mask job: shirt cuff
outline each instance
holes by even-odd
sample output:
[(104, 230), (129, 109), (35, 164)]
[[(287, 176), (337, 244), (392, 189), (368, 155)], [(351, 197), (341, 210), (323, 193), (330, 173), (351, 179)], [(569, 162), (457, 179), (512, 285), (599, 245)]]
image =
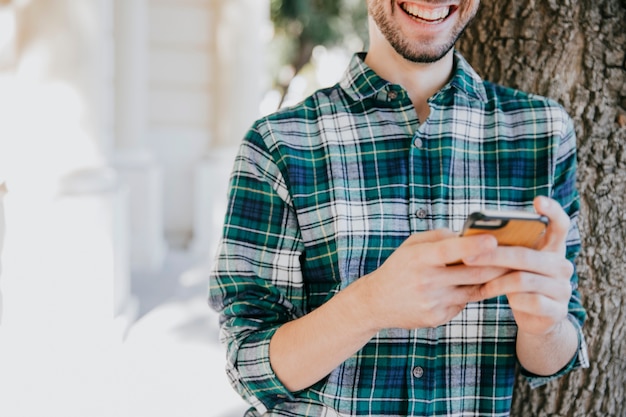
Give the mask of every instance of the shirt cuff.
[(589, 368), (589, 360), (587, 346), (583, 336), (581, 324), (578, 321), (573, 315), (569, 314), (567, 318), (574, 326), (578, 335), (578, 348), (576, 353), (569, 363), (555, 374), (548, 376), (539, 376), (530, 372), (523, 368), (522, 368), (521, 372), (527, 379), (531, 388), (535, 389), (563, 376), (573, 370), (583, 368)]
[(248, 400), (261, 414), (273, 408), (280, 403), (291, 400), (295, 400), (294, 396), (282, 383), (278, 378), (270, 365), (269, 348), (271, 338), (277, 329), (272, 329), (262, 332), (258, 332), (250, 336), (246, 339), (245, 346), (240, 348), (237, 356), (237, 367), (241, 383), (245, 385), (250, 396)]

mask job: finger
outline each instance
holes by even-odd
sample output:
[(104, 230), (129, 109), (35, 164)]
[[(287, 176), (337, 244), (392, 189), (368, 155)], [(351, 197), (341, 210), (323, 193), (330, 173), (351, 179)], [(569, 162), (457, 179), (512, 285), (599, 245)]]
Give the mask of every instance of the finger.
[(436, 229), (428, 231), (425, 232), (412, 234), (407, 240), (406, 242), (410, 244), (431, 243), (437, 242), (443, 240), (456, 237), (457, 233), (449, 229)]
[(521, 293), (508, 296), (508, 301), (512, 310), (517, 313), (522, 313), (537, 317), (548, 317), (556, 321), (563, 318), (567, 315), (567, 305), (551, 298), (535, 294)]
[(451, 237), (441, 240), (429, 243), (422, 244), (416, 252), (417, 259), (427, 265), (438, 266), (442, 266), (454, 263), (467, 257), (475, 257), (497, 249), (497, 240), (492, 236), (485, 234), (465, 237)]
[(484, 290), (485, 286), (483, 285), (470, 285), (472, 286), (456, 287), (462, 289), (465, 299), (466, 303), (476, 302), (480, 302), (495, 297), (490, 295)]
[[(478, 297), (480, 285), (469, 285), (467, 286), (459, 286), (448, 289), (444, 296), (443, 294), (438, 301), (438, 305), (446, 305), (450, 308), (457, 309), (458, 307), (457, 313), (464, 309), (468, 302), (482, 301)], [(453, 316), (449, 318), (455, 317)]]
[(486, 283), (481, 287), (481, 295), (486, 298), (491, 298), (503, 295), (510, 296), (520, 294), (528, 294), (539, 295), (563, 303), (567, 303), (571, 296), (571, 288), (569, 281), (552, 279), (548, 277), (527, 272), (515, 271), (493, 280)]
[(447, 278), (446, 279), (451, 285), (458, 286), (476, 286), (481, 285), (504, 275), (510, 271), (510, 269), (501, 267), (489, 266), (481, 266), (477, 267), (460, 264), (455, 266), (448, 266), (446, 269)]
[(558, 202), (547, 197), (541, 196), (534, 199), (534, 204), (536, 212), (549, 218), (549, 222), (548, 227), (540, 248), (541, 250), (545, 250), (564, 253), (565, 249), (565, 243), (570, 226), (570, 219)]
[(561, 255), (551, 252), (546, 252), (523, 247), (505, 246), (500, 246), (492, 251), (484, 253), (476, 257), (466, 259), (465, 263), (470, 266), (488, 266), (504, 268), (511, 270), (525, 271), (535, 273), (540, 275), (558, 277), (569, 280), (573, 273), (573, 264)]

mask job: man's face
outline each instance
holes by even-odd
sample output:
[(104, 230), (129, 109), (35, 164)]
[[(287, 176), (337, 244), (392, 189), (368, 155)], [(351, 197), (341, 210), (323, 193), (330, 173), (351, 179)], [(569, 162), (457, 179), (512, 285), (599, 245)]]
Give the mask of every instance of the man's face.
[(382, 34), (395, 51), (409, 61), (424, 63), (434, 62), (439, 60), (449, 52), (465, 28), (476, 14), (480, 1), (476, 0), (367, 0), (368, 11)]

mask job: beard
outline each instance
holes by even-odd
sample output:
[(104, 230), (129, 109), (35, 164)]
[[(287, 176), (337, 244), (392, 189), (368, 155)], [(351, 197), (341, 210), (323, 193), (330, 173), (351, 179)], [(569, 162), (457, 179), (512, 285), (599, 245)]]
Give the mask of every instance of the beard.
[[(449, 53), (477, 12), (475, 9), (464, 19), (460, 20), (457, 25), (453, 28), (448, 39), (442, 43), (425, 41), (420, 43), (412, 42), (405, 37), (399, 28), (384, 9), (383, 1), (368, 1), (368, 7), (370, 15), (383, 35), (396, 52), (405, 59), (415, 63), (432, 63), (440, 60)], [(395, 0), (392, 0), (392, 5), (395, 5)], [(394, 6), (391, 10), (397, 10)]]

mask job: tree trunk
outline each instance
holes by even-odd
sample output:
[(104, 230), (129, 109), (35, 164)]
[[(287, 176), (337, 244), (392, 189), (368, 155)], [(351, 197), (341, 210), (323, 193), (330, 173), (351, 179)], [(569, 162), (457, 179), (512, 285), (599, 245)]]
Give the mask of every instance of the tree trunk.
[(578, 136), (579, 160), (578, 182), (581, 194), (582, 212), (579, 224), (583, 238), (583, 250), (577, 263), (583, 300), (588, 312), (588, 320), (584, 328), (589, 347), (591, 369), (575, 372), (547, 386), (533, 391), (519, 378), (513, 405), (512, 416), (626, 416), (626, 315), (625, 311), (626, 297), (626, 143), (626, 0), (484, 0), (476, 20), (467, 31), (458, 47), (484, 78), (495, 82), (553, 98), (563, 104), (574, 120)]

